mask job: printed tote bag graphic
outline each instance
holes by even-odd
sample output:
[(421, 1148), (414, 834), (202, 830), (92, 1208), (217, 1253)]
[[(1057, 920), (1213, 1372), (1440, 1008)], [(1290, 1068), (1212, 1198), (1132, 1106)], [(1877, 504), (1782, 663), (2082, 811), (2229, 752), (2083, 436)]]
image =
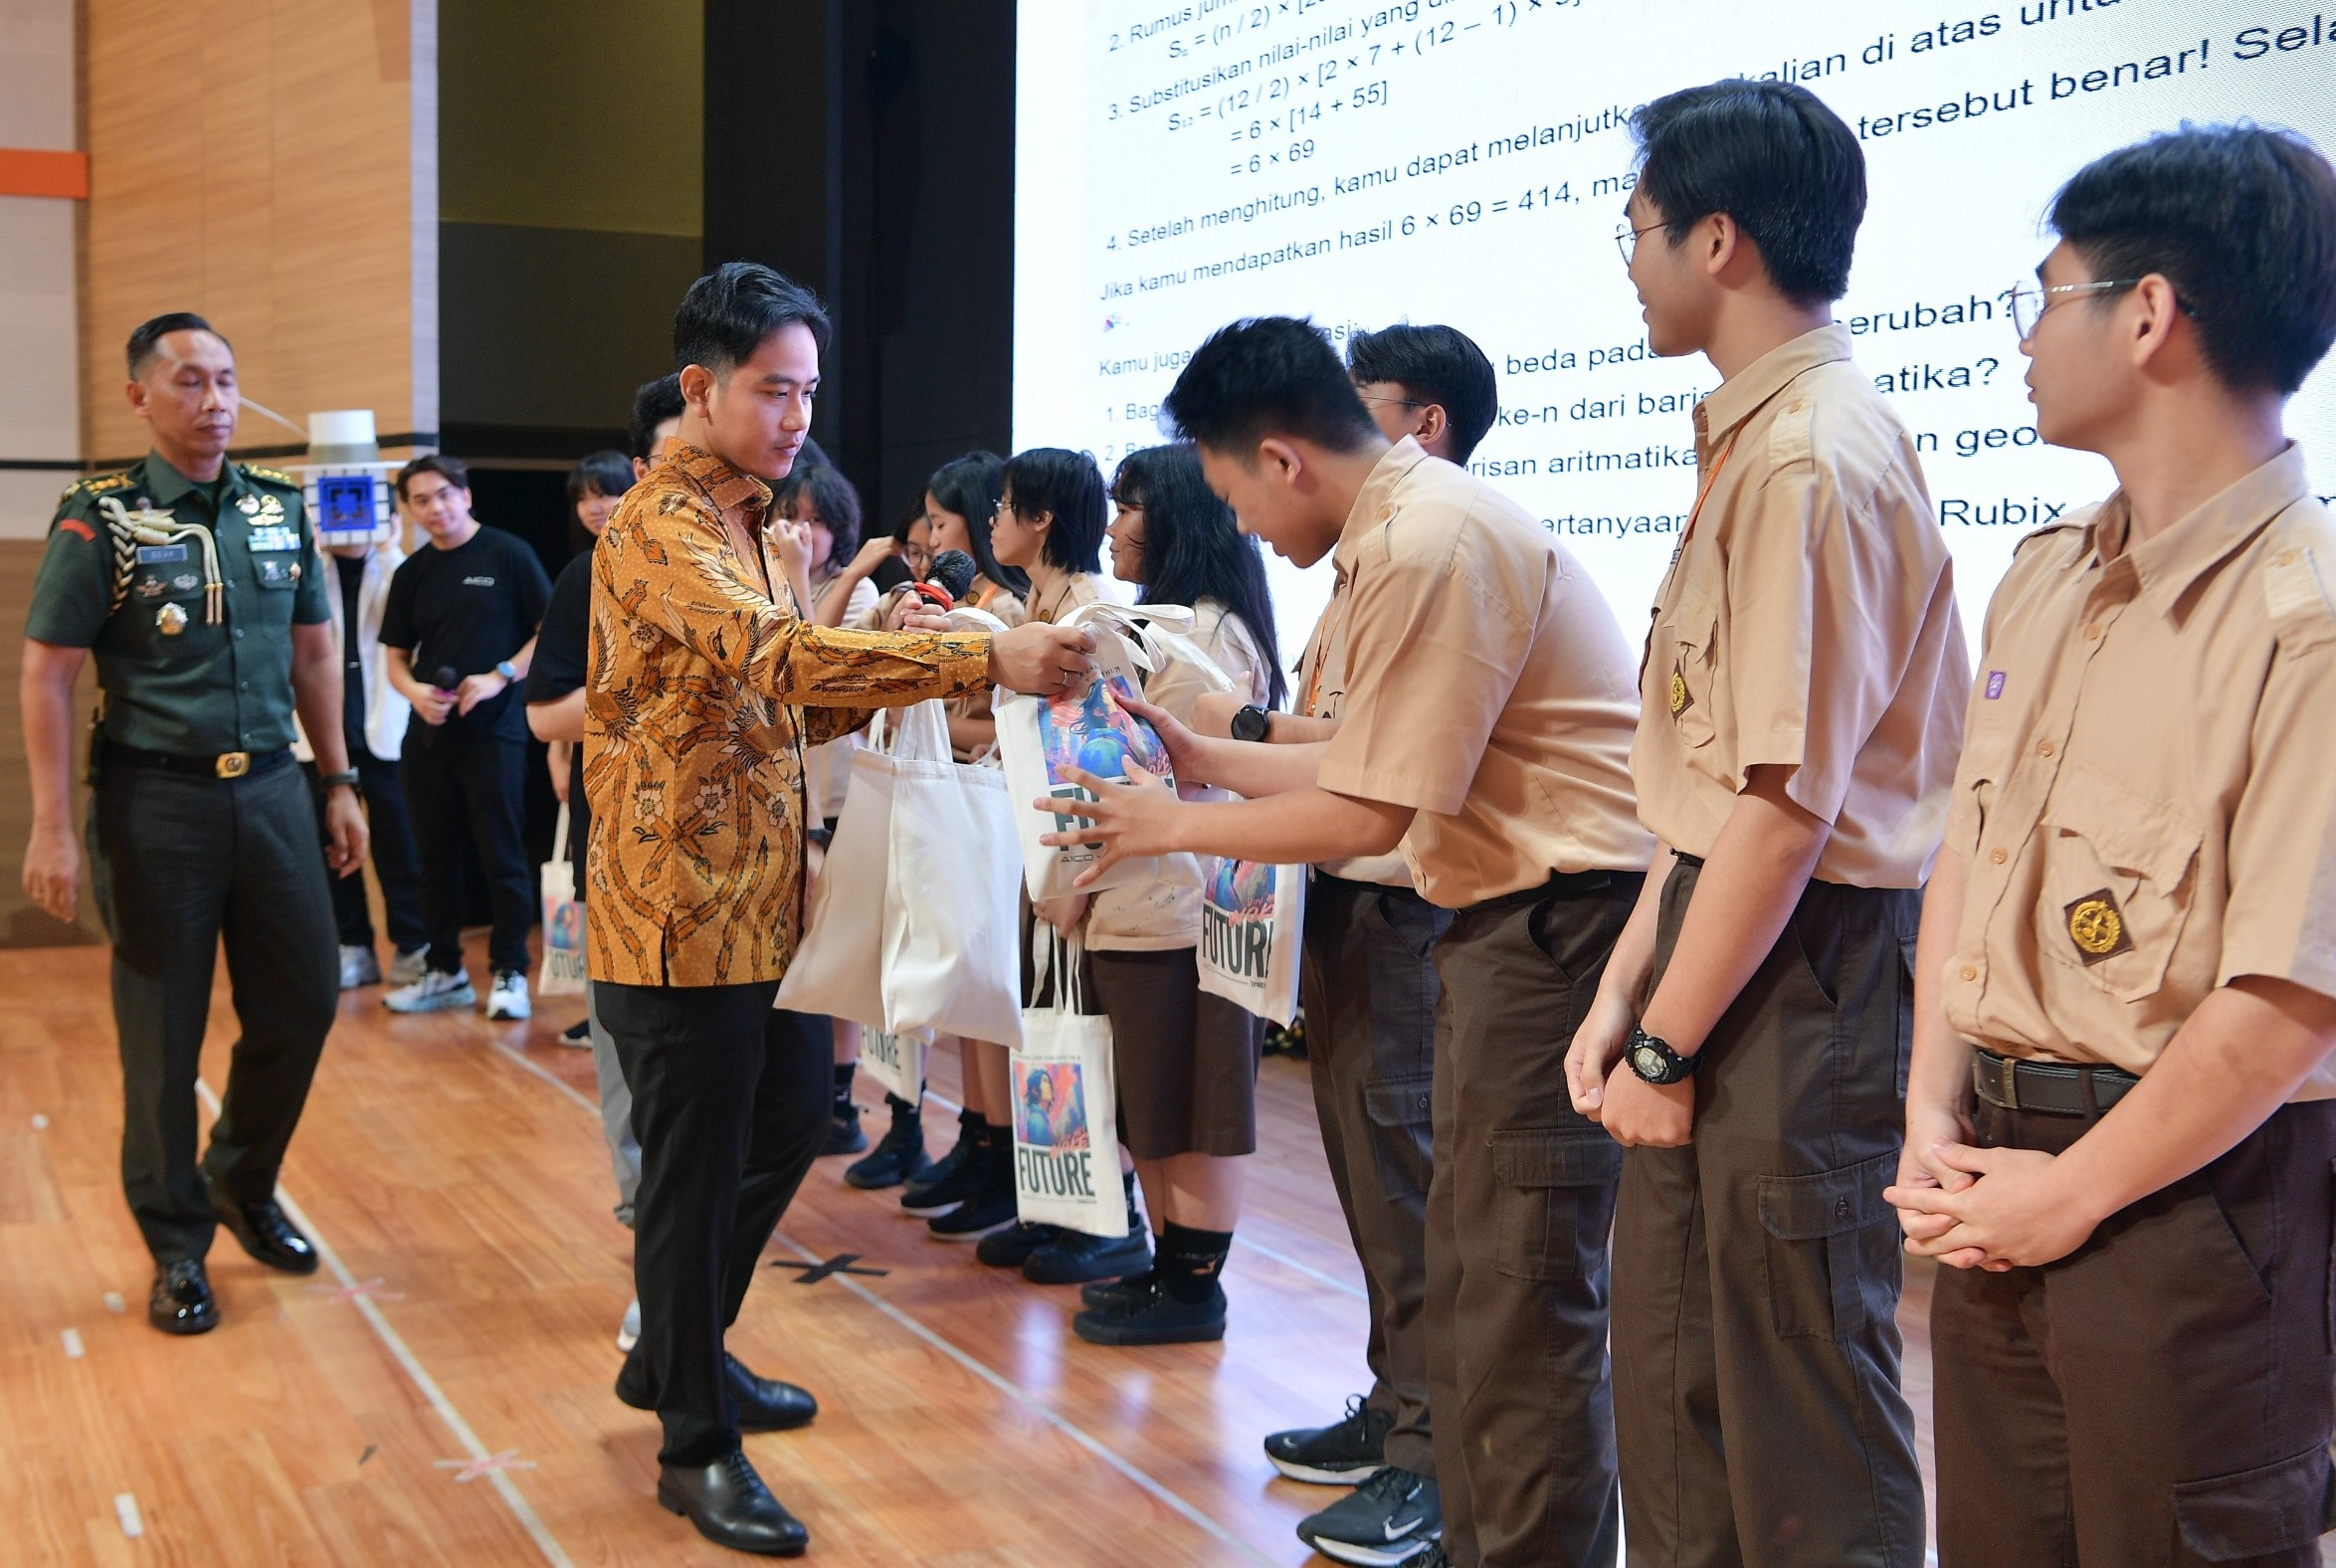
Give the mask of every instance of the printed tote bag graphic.
[(1034, 994), (1049, 1000), (1024, 1012), (1021, 1044), (1011, 1052), (1017, 1210), (1022, 1222), (1057, 1225), (1107, 1239), (1126, 1235), (1126, 1205), (1119, 1176), (1112, 1039), (1107, 1018), (1076, 1011), (1084, 1002), (1079, 981), (1081, 950), (1042, 924), (1034, 936)]

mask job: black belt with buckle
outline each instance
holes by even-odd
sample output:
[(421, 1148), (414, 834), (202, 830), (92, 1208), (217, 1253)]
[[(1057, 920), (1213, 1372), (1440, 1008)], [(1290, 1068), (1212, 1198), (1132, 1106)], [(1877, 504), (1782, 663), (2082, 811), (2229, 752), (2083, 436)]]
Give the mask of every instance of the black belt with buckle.
[(1538, 902), (1546, 898), (1565, 898), (1587, 896), (1613, 887), (1618, 877), (1638, 874), (1596, 870), (1573, 874), (1554, 873), (1541, 884), (1485, 899), (1461, 908), (1459, 912), (1471, 914)]
[(1974, 1091), (1980, 1099), (1997, 1106), (2018, 1111), (2092, 1117), (2104, 1113), (2140, 1081), (2136, 1076), (2109, 1066), (2084, 1066), (2008, 1058), (1975, 1048), (1972, 1073)]
[(107, 739), (104, 746), (106, 760), (122, 764), (199, 777), (230, 780), (266, 773), (292, 760), (292, 751), (289, 746), (261, 752), (238, 751), (205, 755), (184, 755), (154, 752), (132, 747)]

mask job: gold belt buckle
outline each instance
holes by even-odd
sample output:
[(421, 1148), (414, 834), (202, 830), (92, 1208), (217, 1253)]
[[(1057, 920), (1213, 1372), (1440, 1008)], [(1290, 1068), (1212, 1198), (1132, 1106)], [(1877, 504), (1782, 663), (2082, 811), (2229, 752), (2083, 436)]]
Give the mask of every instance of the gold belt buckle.
[(222, 754), (216, 758), (215, 767), (216, 776), (223, 780), (231, 780), (243, 777), (251, 770), (251, 754), (247, 751), (236, 751)]

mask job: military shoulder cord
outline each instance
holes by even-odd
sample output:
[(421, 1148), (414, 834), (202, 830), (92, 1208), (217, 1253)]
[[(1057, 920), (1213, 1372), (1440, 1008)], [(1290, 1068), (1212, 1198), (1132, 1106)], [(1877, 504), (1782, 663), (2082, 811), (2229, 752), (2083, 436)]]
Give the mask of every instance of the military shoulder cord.
[(208, 527), (198, 523), (172, 524), (171, 514), (142, 504), (137, 512), (130, 512), (116, 496), (102, 496), (97, 503), (113, 543), (113, 568), (108, 614), (118, 611), (127, 598), (136, 563), (136, 550), (139, 545), (161, 546), (193, 539), (201, 543), (205, 572), (205, 622), (217, 626), (223, 618), (223, 585), (214, 538)]

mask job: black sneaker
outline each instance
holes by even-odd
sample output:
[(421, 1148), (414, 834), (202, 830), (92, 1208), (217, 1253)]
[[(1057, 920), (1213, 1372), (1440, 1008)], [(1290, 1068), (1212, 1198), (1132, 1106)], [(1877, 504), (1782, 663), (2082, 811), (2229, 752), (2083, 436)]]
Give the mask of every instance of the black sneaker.
[(1223, 1287), (1213, 1282), (1208, 1296), (1199, 1302), (1183, 1302), (1172, 1295), (1155, 1280), (1153, 1287), (1121, 1309), (1088, 1308), (1072, 1318), (1073, 1333), (1093, 1344), (1131, 1346), (1221, 1341), (1226, 1328), (1227, 1300)]
[(934, 1217), (926, 1222), (929, 1234), (940, 1241), (971, 1242), (1018, 1223), (1017, 1199), (1011, 1188), (1001, 1191), (993, 1184), (985, 1182), (981, 1191), (955, 1206), (949, 1213)]
[(860, 1120), (860, 1109), (856, 1103), (832, 1109), (821, 1157), (860, 1153), (868, 1148), (868, 1140)]
[(866, 1190), (881, 1190), (915, 1180), (931, 1168), (932, 1163), (926, 1151), (921, 1120), (916, 1108), (889, 1094), (886, 1099), (891, 1111), (891, 1126), (872, 1152), (846, 1169), (845, 1181), (853, 1187)]
[(961, 1134), (959, 1141), (946, 1157), (927, 1172), (927, 1181), (908, 1181), (899, 1203), (903, 1210), (925, 1216), (947, 1213), (982, 1191), (988, 1184), (986, 1140), (977, 1134)]
[[(1035, 1251), (1023, 1266), (1024, 1278), (1037, 1284), (1065, 1284), (1094, 1281), (1115, 1281), (1150, 1270), (1151, 1256), (1148, 1230), (1138, 1221), (1123, 1238), (1111, 1239), (1063, 1230), (1054, 1242)], [(1086, 1305), (1097, 1304), (1082, 1295)]]
[(1054, 1242), (1064, 1233), (1052, 1224), (1033, 1224), (1019, 1222), (982, 1237), (976, 1251), (977, 1261), (988, 1267), (1021, 1269), (1033, 1254)]
[(1314, 1429), (1295, 1429), (1268, 1435), (1264, 1445), (1267, 1458), (1281, 1474), (1291, 1479), (1315, 1484), (1356, 1485), (1385, 1467), (1384, 1442), (1393, 1424), (1392, 1416), (1367, 1406), (1363, 1396), (1351, 1396), (1343, 1419), (1331, 1426)]
[(1296, 1528), (1299, 1538), (1322, 1555), (1363, 1568), (1388, 1568), (1420, 1560), (1436, 1543), (1443, 1527), (1437, 1479), (1390, 1466), (1372, 1475), (1347, 1496), (1301, 1521)]

